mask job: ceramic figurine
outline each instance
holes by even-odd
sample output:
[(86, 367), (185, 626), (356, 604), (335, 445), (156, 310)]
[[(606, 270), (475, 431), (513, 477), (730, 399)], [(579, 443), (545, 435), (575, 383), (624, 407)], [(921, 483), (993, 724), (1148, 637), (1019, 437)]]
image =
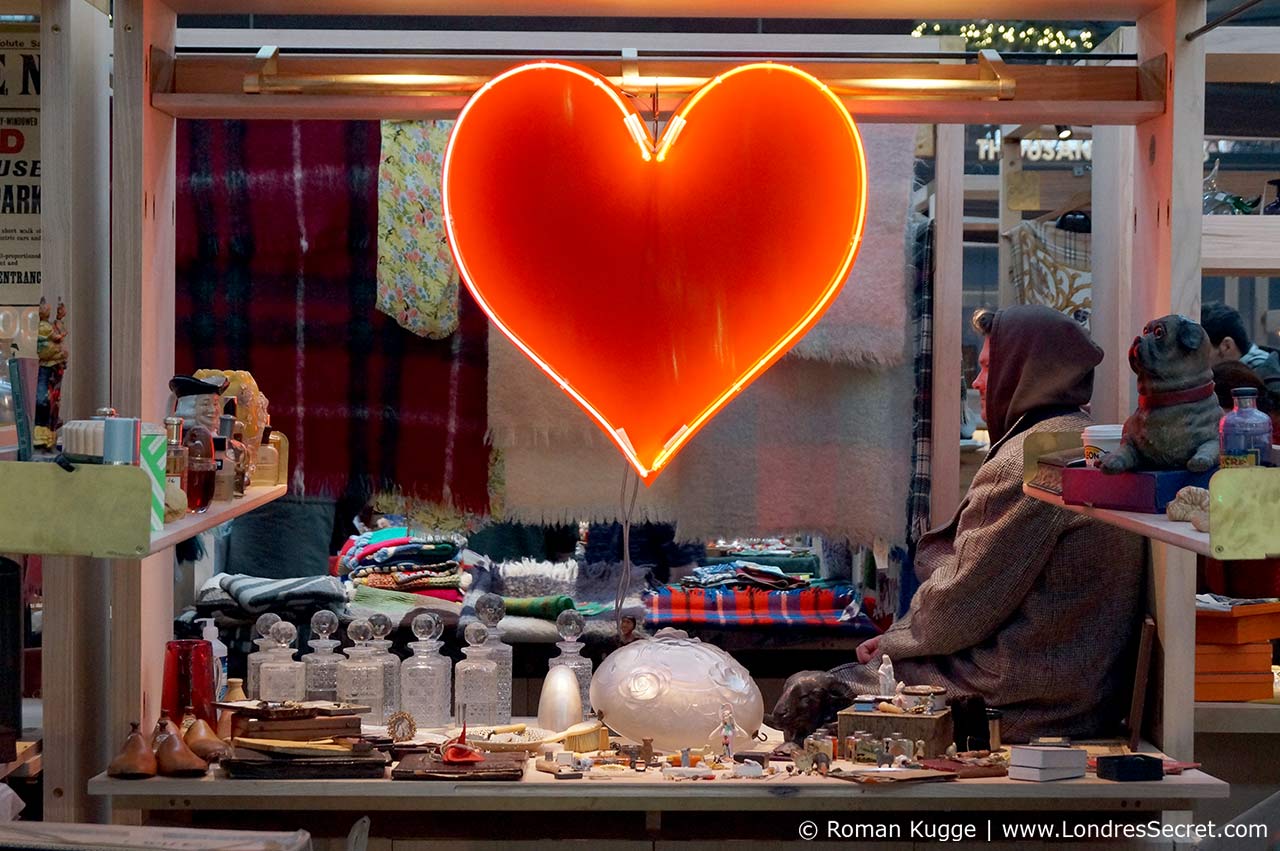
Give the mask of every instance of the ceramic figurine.
[(764, 722), (783, 733), (786, 742), (798, 747), (802, 744), (805, 737), (823, 725), (836, 719), (838, 711), (846, 708), (854, 702), (855, 694), (849, 686), (827, 671), (803, 671), (792, 675), (787, 680), (772, 713), (765, 717)]
[(655, 756), (653, 746), (653, 740), (647, 737), (642, 739), (640, 755), (642, 760), (645, 764), (649, 764), (653, 762)]
[(189, 429), (194, 425), (199, 425), (213, 434), (217, 433), (222, 410), (219, 401), (221, 395), (226, 386), (225, 379), (221, 381), (203, 381), (194, 377), (178, 375), (172, 378), (168, 384), (171, 392), (170, 405), (173, 413), (183, 418), (185, 426)]
[(831, 764), (831, 757), (821, 751), (814, 754), (813, 763), (816, 769), (821, 776), (826, 777), (829, 772)]
[(875, 745), (875, 760), (877, 767), (892, 767), (894, 757), (887, 750), (884, 742), (877, 742)]
[(721, 708), (721, 723), (720, 727), (721, 743), (721, 756), (729, 761), (733, 760), (733, 742), (736, 726), (734, 722), (732, 705), (723, 704)]
[(681, 767), (691, 767), (691, 749), (686, 747), (680, 750), (680, 763)]
[(764, 776), (764, 768), (758, 763), (751, 760), (746, 760), (733, 766), (732, 777), (737, 778), (745, 778), (749, 779), (760, 778)]
[(918, 762), (926, 758), (926, 749), (924, 739), (920, 739), (915, 741), (914, 756), (915, 761)]
[(878, 668), (879, 694), (883, 696), (895, 695), (897, 692), (897, 681), (895, 675), (894, 668), (890, 658), (887, 654), (882, 656), (882, 661)]

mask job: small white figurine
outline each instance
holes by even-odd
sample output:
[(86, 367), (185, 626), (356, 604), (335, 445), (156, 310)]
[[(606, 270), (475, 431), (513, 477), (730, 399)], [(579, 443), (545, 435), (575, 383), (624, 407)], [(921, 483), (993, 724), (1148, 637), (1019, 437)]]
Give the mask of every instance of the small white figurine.
[(895, 695), (897, 690), (897, 682), (892, 662), (889, 656), (886, 654), (882, 656), (882, 662), (878, 668), (879, 688), (879, 694), (883, 696)]

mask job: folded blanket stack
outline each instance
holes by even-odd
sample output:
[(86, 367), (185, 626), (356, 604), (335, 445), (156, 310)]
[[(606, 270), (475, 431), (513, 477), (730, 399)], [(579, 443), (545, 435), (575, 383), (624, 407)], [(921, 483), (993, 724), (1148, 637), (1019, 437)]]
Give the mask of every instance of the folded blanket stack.
[(874, 630), (858, 613), (858, 590), (849, 584), (824, 584), (806, 588), (772, 592), (761, 588), (690, 588), (666, 586), (646, 596), (646, 627), (653, 629), (667, 626), (698, 625), (717, 627), (784, 627), (813, 629)]
[(203, 613), (221, 612), (225, 617), (233, 619), (252, 619), (267, 611), (303, 613), (323, 608), (338, 608), (344, 605), (347, 597), (340, 581), (332, 576), (316, 576), (297, 578), (273, 579), (237, 574), (219, 574), (212, 577), (202, 586), (197, 596), (197, 608)]
[(410, 534), (408, 527), (400, 526), (374, 531), (350, 538), (339, 553), (339, 569), (344, 579), (354, 584), (379, 589), (413, 593), (461, 603), (464, 592), (470, 583), (470, 578), (458, 559), (459, 547), (456, 542)]
[(734, 561), (725, 563), (704, 565), (695, 568), (692, 574), (680, 580), (681, 586), (692, 588), (711, 588), (730, 587), (759, 588), (769, 590), (788, 590), (807, 587), (810, 583), (807, 577), (789, 574), (775, 566), (758, 564), (746, 561)]

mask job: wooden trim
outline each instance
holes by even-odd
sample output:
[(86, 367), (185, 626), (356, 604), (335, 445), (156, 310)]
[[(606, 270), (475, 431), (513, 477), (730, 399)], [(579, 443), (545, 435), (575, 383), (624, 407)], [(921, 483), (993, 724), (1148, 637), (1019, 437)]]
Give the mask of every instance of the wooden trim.
[(1020, 140), (1017, 136), (1002, 135), (998, 181), (998, 239), (998, 307), (1003, 308), (1017, 304), (1017, 296), (1011, 275), (1012, 255), (1010, 240), (1002, 236), (1023, 219), (1022, 212), (1010, 206), (1010, 182), (1013, 175), (1022, 171), (1021, 149)]
[(935, 161), (937, 192), (934, 257), (935, 261), (933, 304), (933, 405), (931, 429), (931, 482), (930, 503), (931, 525), (939, 525), (949, 518), (959, 504), (960, 389), (963, 277), (964, 125), (938, 125)]
[(1202, 216), (1201, 269), (1204, 274), (1236, 277), (1280, 275), (1280, 216), (1232, 216)]
[(1096, 372), (1091, 411), (1095, 421), (1101, 423), (1122, 423), (1134, 407), (1134, 381), (1126, 358), (1131, 339), (1140, 331), (1132, 314), (1132, 269), (1134, 246), (1134, 162), (1136, 139), (1134, 129), (1125, 127), (1095, 127), (1091, 178), (1093, 231), (1091, 244), (1093, 285), (1091, 326), (1095, 340), (1104, 350), (1104, 360)]

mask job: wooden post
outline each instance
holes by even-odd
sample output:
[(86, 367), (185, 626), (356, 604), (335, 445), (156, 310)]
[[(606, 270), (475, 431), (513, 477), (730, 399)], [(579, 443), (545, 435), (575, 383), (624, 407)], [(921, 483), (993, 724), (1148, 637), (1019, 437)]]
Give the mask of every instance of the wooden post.
[(1010, 239), (1004, 235), (1022, 220), (1022, 211), (1012, 209), (1010, 202), (1010, 181), (1013, 175), (1022, 171), (1021, 140), (1016, 137), (1002, 135), (999, 162), (1000, 174), (997, 246), (998, 245), (998, 308), (1006, 308), (1018, 302), (1011, 274), (1012, 253)]
[[(1205, 22), (1205, 0), (1169, 0), (1137, 21), (1139, 63), (1166, 55), (1166, 112), (1135, 127), (1134, 185), (1135, 223), (1131, 322), (1136, 325), (1170, 312), (1198, 317), (1201, 287), (1200, 251), (1202, 232), (1201, 195), (1205, 68), (1203, 40), (1187, 42), (1184, 35)], [(1158, 592), (1155, 600), (1163, 676), (1161, 747), (1175, 759), (1192, 759), (1194, 748), (1194, 554), (1156, 545), (1152, 554)]]
[[(114, 9), (114, 80), (112, 170), (112, 269), (111, 388), (113, 405), (124, 415), (160, 422), (166, 410), (167, 384), (174, 362), (175, 121), (150, 106), (151, 79), (167, 72), (162, 58), (172, 54), (176, 24), (174, 12), (157, 0), (117, 0)], [(127, 731), (130, 720), (152, 724), (158, 713), (165, 641), (171, 637), (172, 603), (172, 550), (166, 550), (140, 561), (116, 561), (113, 567), (111, 669), (113, 681), (111, 711), (106, 714), (112, 731)]]
[(1092, 275), (1093, 279), (1091, 327), (1094, 339), (1105, 350), (1105, 359), (1096, 372), (1091, 414), (1097, 423), (1120, 423), (1134, 410), (1136, 379), (1128, 365), (1127, 353), (1132, 339), (1142, 326), (1131, 313), (1134, 221), (1134, 130), (1128, 127), (1098, 126), (1093, 129), (1092, 212)]
[(964, 125), (949, 124), (936, 126), (935, 172), (937, 185), (935, 231), (935, 267), (933, 305), (933, 390), (931, 482), (930, 511), (933, 525), (945, 522), (959, 505), (960, 400), (963, 266), (964, 146)]
[[(41, 18), (42, 280), (44, 294), (54, 303), (60, 298), (66, 303), (70, 355), (62, 389), (61, 414), (64, 420), (86, 417), (108, 400), (109, 248), (105, 222), (109, 205), (109, 62), (111, 35), (107, 15), (81, 0), (45, 0), (39, 9)], [(43, 561), (44, 600), (42, 693), (43, 701), (44, 819), (56, 822), (103, 821), (107, 802), (86, 795), (87, 779), (101, 771), (120, 737), (104, 726), (101, 714), (87, 708), (106, 706), (112, 685), (108, 663), (110, 611), (103, 591), (111, 578), (105, 562), (87, 559), (46, 557)]]

